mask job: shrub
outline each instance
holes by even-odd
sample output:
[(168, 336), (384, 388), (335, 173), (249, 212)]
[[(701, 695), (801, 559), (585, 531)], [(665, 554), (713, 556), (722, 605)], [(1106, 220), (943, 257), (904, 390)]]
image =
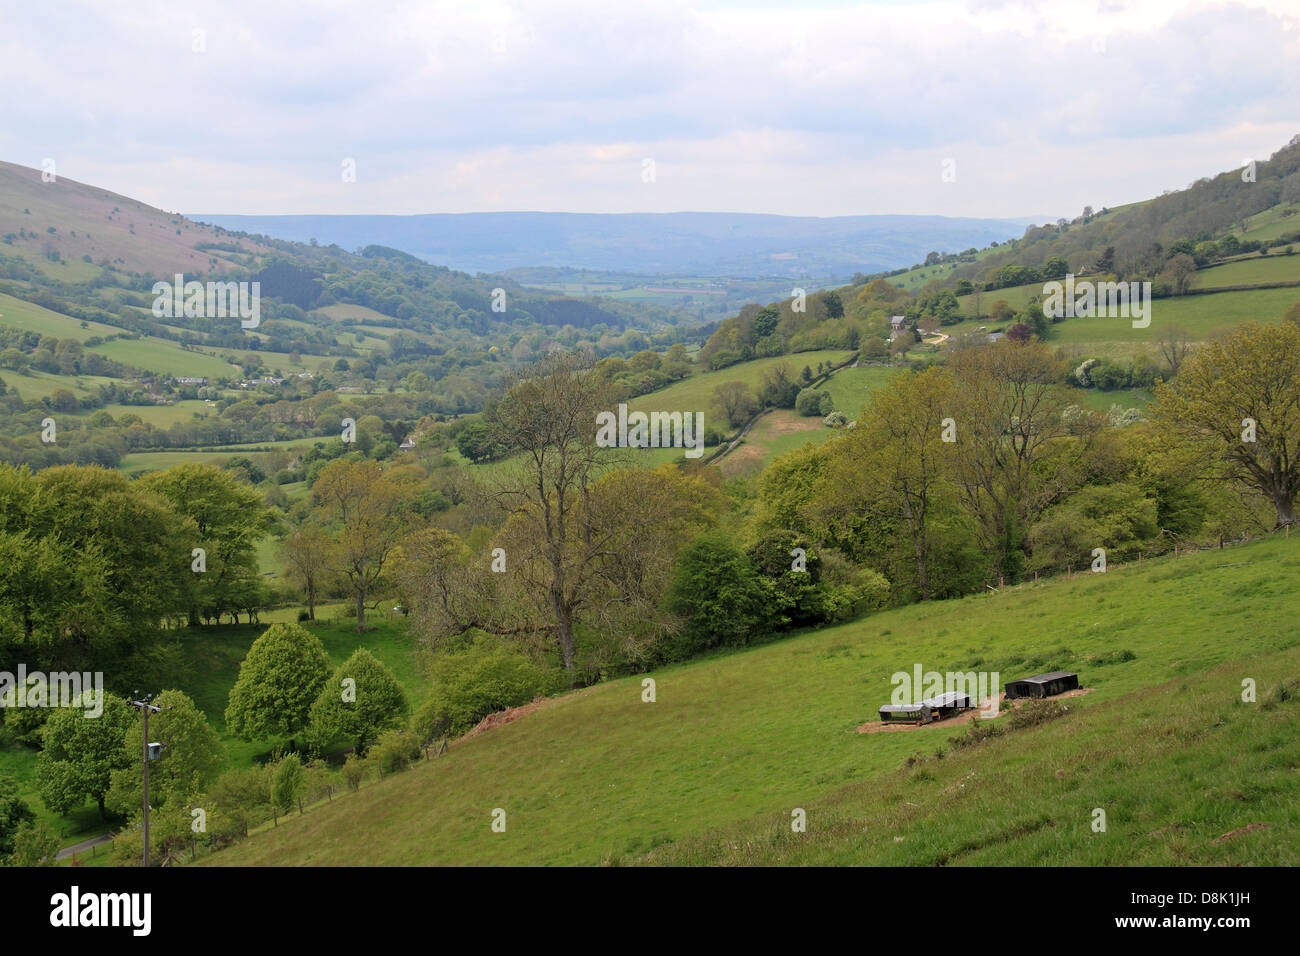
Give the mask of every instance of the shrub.
[(354, 752), (348, 755), (343, 765), (341, 772), (350, 789), (354, 791), (358, 790), (365, 775), (365, 762)]
[(1002, 736), (1005, 732), (1003, 727), (991, 721), (977, 718), (970, 723), (965, 734), (949, 738), (949, 742), (954, 748), (959, 749), (977, 745), (995, 737)]
[(287, 812), (297, 803), (301, 813), (301, 799), (305, 785), (304, 770), (299, 756), (294, 752), (281, 759), (274, 773), (271, 788), (271, 801), (273, 806), (283, 812)]
[(1038, 725), (1062, 716), (1068, 712), (1068, 706), (1059, 701), (1048, 699), (1044, 700), (1031, 700), (1013, 712), (1008, 719), (1008, 726), (1012, 729), (1021, 729)]
[(809, 388), (805, 388), (798, 392), (795, 402), (795, 408), (798, 414), (809, 417), (829, 415), (833, 410), (833, 400), (829, 392)]
[(382, 773), (392, 773), (405, 768), (420, 756), (420, 743), (415, 734), (405, 730), (393, 729), (382, 734), (372, 750), (371, 759), (375, 760)]
[(465, 650), (439, 655), (432, 663), (433, 688), (429, 697), (416, 713), (411, 726), (420, 741), (447, 734), (457, 736), (468, 731), (489, 714), (524, 704), (557, 688), (557, 676), (545, 671), (524, 654), (491, 638), (481, 637)]

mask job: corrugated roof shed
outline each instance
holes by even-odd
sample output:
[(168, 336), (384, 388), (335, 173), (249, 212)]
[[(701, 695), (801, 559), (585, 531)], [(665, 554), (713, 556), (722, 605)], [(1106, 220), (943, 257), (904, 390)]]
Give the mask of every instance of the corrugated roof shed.
[(970, 705), (970, 699), (969, 695), (953, 691), (944, 693), (922, 701), (922, 706), (928, 706), (934, 708), (945, 708)]

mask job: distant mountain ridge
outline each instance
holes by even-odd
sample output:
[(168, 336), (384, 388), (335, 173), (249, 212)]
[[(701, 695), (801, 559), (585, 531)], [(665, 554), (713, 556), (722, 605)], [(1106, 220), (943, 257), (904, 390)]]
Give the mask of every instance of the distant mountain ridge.
[(195, 214), (187, 217), (231, 230), (302, 242), (313, 240), (351, 250), (374, 244), (392, 247), (433, 262), (469, 272), (498, 272), (519, 267), (574, 267), (648, 275), (665, 274), (806, 277), (841, 277), (905, 267), (924, 260), (929, 251), (956, 252), (1019, 236), (1032, 219), (989, 219), (910, 215), (870, 215), (827, 218), (705, 212), (599, 214), (540, 212), (396, 215), (304, 215), (262, 216)]

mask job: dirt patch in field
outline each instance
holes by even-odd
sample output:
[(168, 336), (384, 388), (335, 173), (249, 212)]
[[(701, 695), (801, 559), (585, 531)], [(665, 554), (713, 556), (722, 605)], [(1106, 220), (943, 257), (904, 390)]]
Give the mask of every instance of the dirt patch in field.
[(821, 418), (800, 416), (790, 412), (774, 412), (759, 426), (765, 431), (777, 436), (807, 431), (815, 431), (823, 427)]
[(726, 477), (734, 477), (742, 473), (760, 466), (764, 455), (764, 450), (761, 446), (751, 443), (746, 443), (738, 446), (718, 462), (718, 467)]
[(1268, 823), (1253, 823), (1246, 826), (1230, 831), (1211, 841), (1212, 844), (1219, 844), (1240, 835), (1257, 829), (1268, 828)]
[[(979, 713), (993, 709), (994, 698), (990, 697), (982, 701), (977, 709), (925, 724), (897, 723), (887, 723), (880, 721), (878, 717), (856, 728), (856, 732), (869, 734), (905, 732), (925, 729), (954, 727), (980, 719)], [(1008, 701), (1003, 691), (997, 698), (999, 715), (1009, 710), (1017, 709), (1034, 698), (1019, 698)], [(1080, 697), (1091, 692), (1093, 688), (1079, 688), (1046, 699), (1055, 700)]]
[(490, 714), (481, 720), (476, 726), (452, 743), (455, 744), (474, 737), (489, 730), (505, 725), (537, 711), (562, 699), (570, 699), (588, 694), (593, 688), (588, 688), (572, 694), (567, 694), (562, 697), (539, 697), (527, 704)]

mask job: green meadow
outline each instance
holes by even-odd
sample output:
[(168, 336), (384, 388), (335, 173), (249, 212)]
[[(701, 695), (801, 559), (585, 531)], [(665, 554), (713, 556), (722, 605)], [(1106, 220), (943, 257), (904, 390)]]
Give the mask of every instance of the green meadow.
[[(1300, 541), (1279, 540), (1116, 567), (1107, 572), (883, 612), (854, 622), (654, 671), (656, 702), (643, 702), (640, 675), (568, 694), (504, 727), (460, 742), (445, 755), (309, 811), (207, 859), (221, 865), (488, 865), (698, 861), (980, 862), (994, 864), (1132, 862), (1290, 864), (1300, 862), (1295, 810), (1300, 794), (1297, 692), (1281, 686), (1297, 674)], [(919, 665), (926, 671), (997, 671), (999, 681), (1058, 668), (1076, 670), (1089, 694), (1067, 700), (1068, 713), (1045, 725), (1012, 730), (1008, 713), (996, 719), (1006, 735), (965, 750), (946, 743), (962, 726), (859, 734), (891, 696), (891, 676)], [(780, 829), (796, 806), (809, 809), (809, 841), (794, 841)], [(1090, 837), (1090, 813), (1096, 807), (1110, 808), (1106, 843)], [(1238, 704), (1245, 677), (1258, 681), (1259, 704)], [(1215, 842), (1223, 833), (1260, 823), (1269, 831)], [(489, 828), (496, 807), (508, 814), (505, 834)]]
[(92, 348), (108, 358), (159, 374), (183, 376), (197, 376), (213, 378), (237, 375), (239, 370), (222, 358), (200, 351), (183, 349), (179, 344), (159, 339), (118, 339)]

